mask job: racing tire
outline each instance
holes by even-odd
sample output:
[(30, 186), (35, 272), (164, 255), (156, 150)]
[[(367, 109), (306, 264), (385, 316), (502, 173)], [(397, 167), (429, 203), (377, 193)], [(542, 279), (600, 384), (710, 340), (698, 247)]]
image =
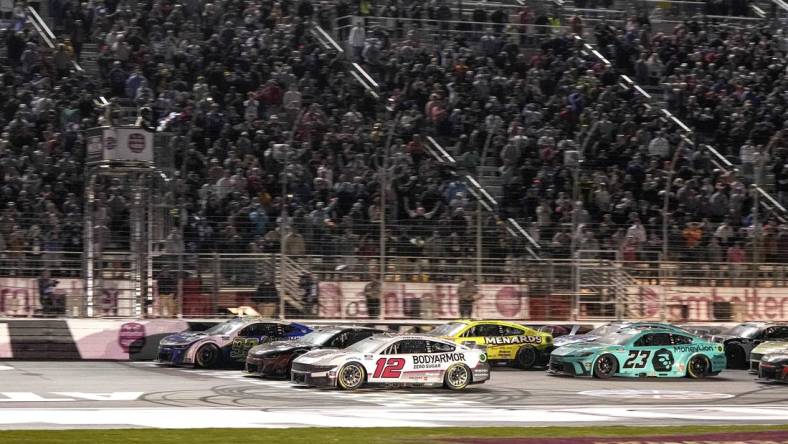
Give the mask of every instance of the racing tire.
[(197, 351), (195, 357), (195, 363), (198, 368), (217, 368), (220, 360), (220, 349), (214, 344), (207, 344), (200, 347)]
[(466, 365), (457, 363), (459, 364), (454, 364), (447, 369), (444, 376), (444, 386), (451, 390), (464, 390), (472, 381), (472, 377), (471, 370)]
[(616, 372), (618, 368), (618, 362), (616, 358), (611, 354), (605, 354), (596, 359), (594, 364), (593, 371), (594, 376), (600, 379), (607, 379), (612, 377)]
[(515, 358), (515, 366), (523, 370), (531, 369), (536, 363), (538, 358), (538, 353), (536, 349), (527, 345), (520, 348)]
[(337, 385), (340, 389), (350, 391), (355, 390), (361, 387), (365, 380), (365, 372), (364, 367), (360, 364), (352, 361), (351, 363), (345, 364), (339, 371), (337, 375)]
[(695, 355), (688, 361), (687, 365), (687, 369), (686, 373), (689, 378), (696, 379), (700, 379), (704, 378), (710, 374), (711, 366), (709, 359), (704, 355)]
[(735, 344), (730, 344), (725, 347), (725, 351), (727, 362), (727, 368), (732, 369), (746, 369), (746, 354), (743, 348), (739, 345), (734, 343)]

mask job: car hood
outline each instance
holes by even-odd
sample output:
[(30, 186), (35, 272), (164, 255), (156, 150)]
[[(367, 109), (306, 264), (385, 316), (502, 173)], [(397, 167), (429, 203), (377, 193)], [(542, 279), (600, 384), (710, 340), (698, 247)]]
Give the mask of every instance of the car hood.
[(561, 356), (569, 356), (576, 355), (580, 353), (589, 352), (596, 353), (618, 348), (619, 346), (589, 342), (581, 342), (579, 343), (569, 344), (557, 348), (551, 352), (552, 355)]
[(197, 341), (208, 336), (205, 332), (195, 332), (187, 331), (164, 337), (160, 342), (160, 345), (187, 345)]
[(779, 352), (788, 352), (788, 341), (767, 341), (760, 344), (752, 350), (752, 353), (756, 353), (765, 354)]
[(583, 334), (578, 335), (572, 335), (562, 336), (554, 338), (553, 342), (555, 347), (559, 347), (571, 344), (582, 343), (586, 343), (595, 341), (601, 337), (599, 335)]
[(259, 345), (250, 349), (249, 354), (257, 356), (272, 353), (278, 353), (290, 351), (297, 349), (302, 349), (307, 348), (312, 349), (316, 346), (297, 340), (290, 340), (288, 341), (276, 341)]
[(330, 363), (348, 360), (354, 355), (341, 350), (320, 349), (322, 350), (314, 350), (300, 356), (294, 362), (305, 364), (313, 364), (322, 363), (320, 364)]

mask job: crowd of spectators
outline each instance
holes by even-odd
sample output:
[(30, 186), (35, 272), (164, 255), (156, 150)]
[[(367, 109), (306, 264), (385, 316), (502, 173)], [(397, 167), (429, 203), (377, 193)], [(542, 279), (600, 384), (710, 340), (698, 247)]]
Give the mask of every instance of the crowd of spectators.
[[(2, 75), (0, 155), (3, 203), (0, 219), (1, 250), (50, 252), (82, 250), (84, 129), (110, 122), (114, 106), (149, 107), (156, 122), (168, 116), (175, 161), (172, 179), (158, 191), (157, 201), (188, 213), (183, 239), (176, 231), (168, 237), (169, 250), (190, 252), (278, 252), (283, 238), (288, 254), (377, 255), (381, 214), (381, 175), (385, 170), (389, 254), (457, 258), (473, 254), (477, 205), (460, 176), (478, 174), (483, 150), (499, 169), (503, 190), (495, 213), (483, 212), (484, 254), (491, 257), (524, 256), (526, 243), (507, 229), (501, 220), (515, 217), (542, 246), (544, 256), (568, 257), (571, 245), (587, 250), (616, 250), (624, 260), (652, 260), (663, 251), (663, 207), (667, 190), (669, 259), (722, 261), (785, 260), (788, 253), (788, 228), (766, 211), (754, 227), (752, 184), (761, 168), (774, 176), (775, 190), (784, 203), (788, 196), (788, 169), (782, 129), (786, 110), (786, 60), (783, 34), (761, 25), (747, 29), (687, 22), (669, 34), (651, 33), (647, 17), (635, 17), (621, 26), (603, 22), (590, 26), (593, 42), (613, 64), (605, 65), (571, 35), (585, 26), (577, 16), (569, 21), (573, 28), (557, 27), (559, 17), (533, 6), (458, 17), (449, 2), (389, 1), (385, 7), (368, 2), (327, 4), (310, 1), (161, 0), (130, 3), (100, 0), (87, 3), (55, 2), (49, 7), (63, 40), (50, 52), (30, 28), (5, 31), (8, 67)], [(130, 191), (122, 178), (102, 182), (93, 211), (98, 242), (109, 247), (128, 230)], [(620, 74), (630, 74), (638, 83), (664, 85), (667, 106), (695, 129), (694, 144), (682, 142), (681, 129), (638, 93), (620, 81)], [(81, 59), (85, 42), (98, 44), (98, 79), (73, 69), (69, 61)], [(700, 143), (709, 143), (742, 165), (742, 175), (722, 171)], [(360, 62), (378, 83), (378, 98), (350, 75), (349, 61)], [(334, 17), (380, 15), (414, 18), (421, 20), (409, 26), (394, 20), (376, 26)], [(427, 136), (432, 136), (457, 157), (457, 163), (438, 162), (429, 152)], [(345, 54), (317, 40), (311, 29), (315, 23), (335, 32)], [(490, 22), (471, 34), (474, 26), (447, 26), (446, 19)], [(581, 151), (583, 161), (578, 169), (564, 161), (566, 151)], [(444, 34), (441, 41), (419, 39), (431, 27)], [(107, 110), (94, 101), (99, 92), (112, 102)]]

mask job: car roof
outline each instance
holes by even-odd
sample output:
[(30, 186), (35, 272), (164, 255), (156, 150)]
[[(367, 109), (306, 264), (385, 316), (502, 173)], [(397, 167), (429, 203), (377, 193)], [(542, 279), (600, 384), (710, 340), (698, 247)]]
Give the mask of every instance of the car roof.
[[(405, 340), (426, 340), (446, 343), (449, 344), (454, 344), (454, 342), (450, 340), (444, 339), (434, 336), (419, 334), (403, 334), (399, 335), (392, 335), (390, 336), (392, 339)], [(383, 335), (375, 335), (378, 336), (389, 336), (383, 333)]]
[(685, 328), (671, 324), (658, 322), (633, 322), (635, 323), (625, 325), (624, 328), (628, 328), (643, 329), (643, 330), (650, 329), (662, 329), (675, 331), (676, 330), (687, 331)]
[[(618, 333), (630, 334), (649, 333), (666, 333), (671, 334), (678, 333), (676, 329), (658, 327), (648, 328), (629, 327), (625, 327), (618, 330)], [(692, 335), (690, 332), (686, 332), (682, 331), (681, 333)]]
[(487, 324), (506, 325), (514, 326), (518, 327), (527, 328), (533, 330), (537, 329), (517, 322), (500, 320), (459, 320), (453, 322), (458, 323), (463, 323), (467, 325)]
[(329, 326), (319, 326), (314, 329), (314, 331), (327, 332), (340, 332), (350, 330), (361, 330), (374, 331), (378, 332), (385, 333), (385, 331), (376, 328), (363, 326), (345, 325), (331, 325)]

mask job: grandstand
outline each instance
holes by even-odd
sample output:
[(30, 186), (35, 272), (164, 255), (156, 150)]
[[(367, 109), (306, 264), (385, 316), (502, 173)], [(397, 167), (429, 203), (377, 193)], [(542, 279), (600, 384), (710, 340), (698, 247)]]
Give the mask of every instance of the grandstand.
[[(441, 291), (453, 294), (456, 282), (468, 278), (497, 296), (480, 300), (478, 314), (549, 319), (669, 316), (670, 287), (753, 289), (785, 286), (788, 257), (788, 152), (783, 134), (786, 111), (786, 41), (783, 32), (788, 5), (781, 1), (597, 1), (431, 2), (261, 1), (163, 2), (52, 3), (17, 10), (6, 28), (2, 149), (1, 272), (12, 287), (42, 289), (41, 279), (57, 278), (69, 287), (62, 314), (99, 316), (218, 315), (275, 287), (282, 317), (351, 317), (365, 312), (363, 298), (347, 309), (371, 280), (399, 307), (381, 312), (382, 318), (427, 318), (453, 315), (455, 309), (435, 302)], [(153, 160), (140, 169), (88, 163), (86, 130), (101, 126), (146, 124), (155, 135)], [(33, 302), (15, 303), (9, 314), (41, 314)], [(736, 307), (715, 305), (714, 317), (730, 320)], [(657, 300), (642, 297), (644, 285), (661, 287)], [(327, 296), (339, 287), (354, 293)], [(502, 287), (514, 292), (499, 299)]]

